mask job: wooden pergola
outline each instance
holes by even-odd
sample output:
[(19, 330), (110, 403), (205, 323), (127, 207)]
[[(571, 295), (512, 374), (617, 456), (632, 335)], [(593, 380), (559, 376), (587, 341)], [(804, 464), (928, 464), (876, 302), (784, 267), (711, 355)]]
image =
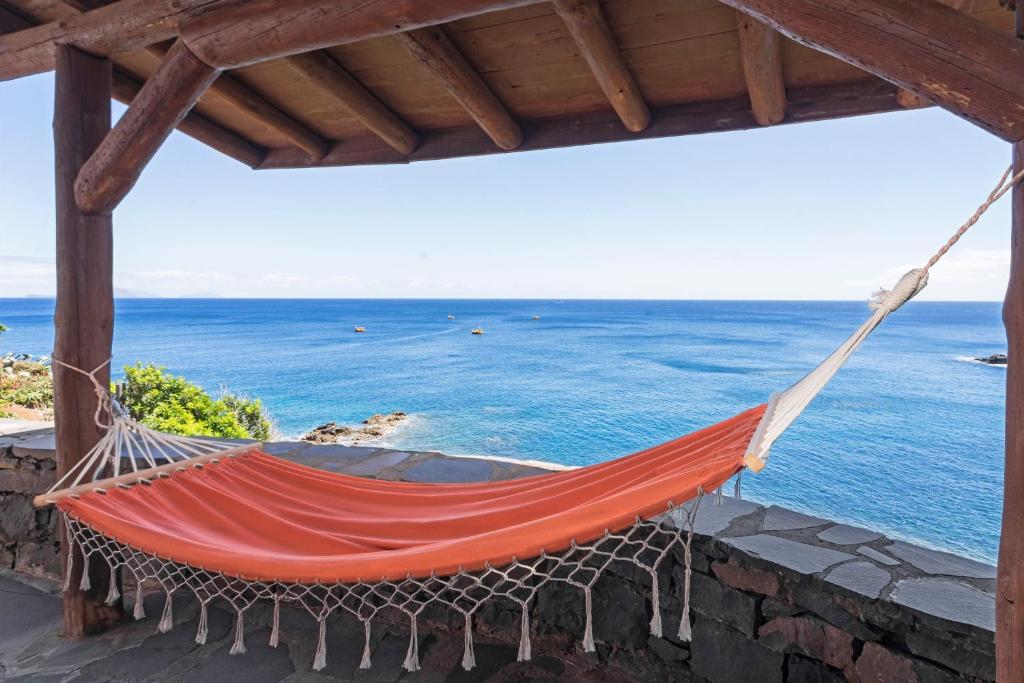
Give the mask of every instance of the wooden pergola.
[[(56, 358), (84, 369), (98, 367), (110, 357), (113, 320), (111, 215), (170, 133), (176, 129), (255, 169), (398, 163), (770, 126), (937, 105), (1012, 143), (1015, 169), (1024, 169), (1024, 4), (996, 0), (0, 0), (0, 81), (56, 70), (55, 138), (57, 225)], [(1005, 493), (998, 573), (997, 654), (999, 680), (1024, 682), (1024, 190), (1018, 185), (1013, 194), (1012, 267), (1004, 313), (1010, 356), (1007, 376)], [(65, 472), (98, 440), (91, 384), (77, 373), (54, 367), (59, 468)], [(64, 600), (65, 634), (77, 638), (120, 620), (120, 609), (104, 605), (106, 570), (92, 576), (92, 590), (80, 591), (74, 574)], [(111, 129), (111, 97), (130, 105)]]

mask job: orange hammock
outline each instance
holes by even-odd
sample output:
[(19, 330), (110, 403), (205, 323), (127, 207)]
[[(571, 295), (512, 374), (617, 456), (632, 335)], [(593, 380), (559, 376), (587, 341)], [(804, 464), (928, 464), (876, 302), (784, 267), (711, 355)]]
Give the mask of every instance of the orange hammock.
[(422, 484), (374, 480), (318, 470), (274, 457), (255, 449), (199, 467), (188, 467), (147, 484), (61, 498), (57, 507), (77, 521), (136, 550), (186, 565), (252, 580), (323, 583), (416, 577), (476, 570), (567, 548), (574, 542), (584, 543), (667, 510), (671, 504), (691, 500), (701, 491), (713, 491), (742, 469), (744, 453), (765, 410), (764, 404), (718, 424), (627, 457), (580, 469), (509, 481), (472, 484)]
[[(772, 445), (880, 323), (925, 287), (929, 270), (999, 197), (1024, 178), (1007, 171), (987, 200), (923, 268), (908, 272), (891, 291), (877, 292), (871, 316), (820, 365), (769, 402), (688, 436), (603, 464), (521, 480), (472, 484), (423, 484), (377, 481), (317, 470), (273, 457), (252, 446), (223, 451), (223, 444), (154, 432), (122, 413), (92, 373), (53, 361), (90, 377), (98, 396), (96, 423), (106, 431), (100, 442), (47, 493), (36, 498), (36, 505), (58, 504), (70, 538), (66, 582), (70, 579), (76, 549), (86, 558), (99, 554), (111, 570), (109, 601), (118, 600), (116, 573), (122, 567), (136, 576), (135, 616), (142, 618), (142, 582), (157, 581), (168, 594), (159, 630), (171, 628), (172, 594), (181, 587), (193, 591), (202, 606), (196, 642), (205, 642), (207, 605), (215, 596), (228, 600), (238, 614), (232, 655), (245, 651), (243, 617), (257, 599), (273, 599), (275, 616), (270, 645), (277, 645), (280, 602), (301, 603), (321, 624), (314, 670), (326, 666), (326, 619), (337, 609), (347, 610), (364, 622), (365, 644), (361, 669), (370, 667), (370, 624), (380, 609), (396, 608), (410, 618), (410, 642), (404, 668), (418, 670), (417, 618), (428, 603), (444, 604), (465, 616), (464, 668), (474, 666), (471, 617), (485, 600), (501, 596), (523, 608), (519, 660), (530, 659), (528, 608), (541, 585), (560, 580), (581, 589), (585, 600), (584, 650), (593, 651), (591, 588), (612, 561), (629, 561), (650, 574), (653, 636), (662, 636), (657, 569), (675, 546), (683, 551), (683, 608), (678, 637), (689, 640), (690, 552), (697, 506), (704, 492), (715, 491), (744, 468), (761, 469)], [(664, 525), (660, 512), (683, 511), (686, 517)], [(89, 589), (89, 572), (82, 572), (81, 590)], [(81, 483), (90, 472), (98, 482)], [(693, 500), (685, 510), (675, 505)]]

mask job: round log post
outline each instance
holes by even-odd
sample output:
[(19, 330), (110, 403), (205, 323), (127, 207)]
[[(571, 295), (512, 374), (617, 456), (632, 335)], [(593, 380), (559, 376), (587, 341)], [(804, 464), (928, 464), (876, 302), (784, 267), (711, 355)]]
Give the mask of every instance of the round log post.
[[(74, 183), (79, 171), (110, 130), (112, 71), (109, 60), (96, 58), (68, 45), (57, 45), (54, 120), (56, 210), (56, 258), (57, 288), (54, 357), (77, 367), (92, 370), (110, 358), (113, 324), (112, 245), (112, 217), (83, 215), (75, 202)], [(91, 383), (82, 375), (54, 364), (53, 371), (58, 476), (78, 462), (101, 437), (93, 416), (97, 400)], [(102, 631), (122, 617), (121, 605), (104, 605), (110, 578), (104, 561), (95, 556), (89, 566), (91, 590), (79, 590), (84, 563), (78, 550), (70, 571), (70, 590), (63, 595), (64, 636), (75, 638)], [(67, 574), (68, 540), (62, 528), (61, 557)], [(109, 368), (96, 375), (101, 382), (109, 382)]]
[[(1006, 397), (1004, 492), (997, 575), (996, 637), (997, 681), (1024, 681), (1024, 524), (1024, 402), (1024, 186), (1019, 184), (1012, 190), (1011, 264), (1009, 282), (1003, 309), (1003, 316), (1008, 342), (1008, 359)], [(1013, 165), (1015, 173), (1024, 170), (1024, 141), (1013, 144)], [(1017, 38), (1024, 38), (1024, 1), (1018, 0), (1016, 10)]]

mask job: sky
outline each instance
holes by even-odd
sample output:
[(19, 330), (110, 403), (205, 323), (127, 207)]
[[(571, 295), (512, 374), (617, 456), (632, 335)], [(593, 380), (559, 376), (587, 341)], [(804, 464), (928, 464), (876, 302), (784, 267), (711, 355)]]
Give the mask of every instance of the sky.
[[(933, 109), (755, 130), (393, 166), (255, 172), (179, 133), (172, 134), (115, 214), (115, 287), (120, 295), (159, 296), (403, 298), (863, 299), (927, 259), (986, 197), (1011, 159), (1009, 145), (946, 112)], [(0, 205), (0, 298), (54, 293), (54, 225), (51, 73), (0, 84)], [(933, 272), (921, 300), (1000, 300), (1004, 294), (1009, 262), (1009, 200), (1003, 200)]]

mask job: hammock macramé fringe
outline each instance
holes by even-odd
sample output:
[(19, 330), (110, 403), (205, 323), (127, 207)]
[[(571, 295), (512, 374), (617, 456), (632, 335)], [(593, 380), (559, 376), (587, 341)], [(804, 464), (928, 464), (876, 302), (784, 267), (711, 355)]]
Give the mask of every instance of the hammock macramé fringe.
[[(632, 526), (583, 545), (576, 544), (560, 554), (546, 554), (529, 561), (517, 561), (506, 567), (417, 580), (325, 585), (251, 581), (161, 559), (109, 538), (68, 514), (63, 516), (76, 560), (98, 554), (109, 564), (112, 574), (121, 569), (136, 581), (134, 613), (137, 618), (144, 618), (141, 602), (145, 582), (161, 587), (167, 596), (157, 630), (164, 634), (173, 627), (173, 594), (180, 590), (191, 591), (202, 608), (195, 641), (205, 644), (208, 631), (207, 606), (214, 597), (223, 598), (237, 614), (230, 654), (245, 653), (244, 613), (258, 600), (270, 602), (274, 607), (270, 645), (276, 646), (281, 634), (279, 611), (282, 601), (302, 606), (318, 624), (318, 640), (312, 668), (321, 671), (328, 663), (326, 630), (328, 617), (336, 611), (348, 611), (364, 624), (364, 647), (360, 669), (371, 668), (371, 622), (383, 609), (396, 609), (410, 618), (410, 642), (403, 668), (412, 672), (420, 669), (418, 646), (418, 616), (429, 604), (442, 604), (464, 616), (464, 654), (462, 664), (468, 671), (475, 666), (471, 617), (483, 603), (500, 597), (519, 605), (522, 610), (518, 662), (531, 660), (529, 608), (541, 587), (549, 583), (565, 583), (581, 591), (585, 607), (584, 651), (594, 651), (591, 589), (614, 561), (634, 564), (652, 576), (652, 590), (659, 591), (658, 570), (676, 548), (684, 560), (683, 613), (679, 632), (689, 631), (689, 576), (693, 525), (702, 493), (687, 506), (679, 506), (653, 520), (638, 520)], [(661, 595), (652, 594), (651, 635), (661, 637)]]

